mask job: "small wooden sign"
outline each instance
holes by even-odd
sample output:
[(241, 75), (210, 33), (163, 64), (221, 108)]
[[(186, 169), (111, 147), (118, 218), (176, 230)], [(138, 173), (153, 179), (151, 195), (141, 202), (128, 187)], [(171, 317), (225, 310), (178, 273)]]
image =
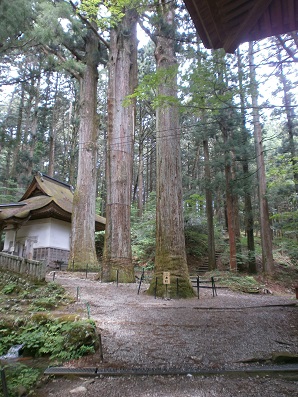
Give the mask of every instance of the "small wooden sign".
[(170, 284), (170, 272), (163, 272), (163, 284), (166, 285)]

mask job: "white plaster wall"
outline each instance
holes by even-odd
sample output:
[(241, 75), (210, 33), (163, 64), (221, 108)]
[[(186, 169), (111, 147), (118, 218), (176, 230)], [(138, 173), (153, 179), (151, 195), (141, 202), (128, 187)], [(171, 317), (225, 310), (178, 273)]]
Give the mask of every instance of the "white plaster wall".
[(37, 220), (29, 221), (18, 230), (16, 238), (18, 240), (25, 240), (28, 238), (36, 238), (37, 242), (34, 242), (34, 248), (43, 247), (48, 247), (50, 243), (50, 238), (51, 218), (41, 220)]
[(70, 250), (70, 245), (71, 223), (55, 219), (51, 219), (50, 238), (50, 247), (59, 248), (63, 249)]
[[(31, 238), (35, 240), (33, 244), (33, 248), (40, 248), (49, 247), (70, 250), (70, 242), (71, 224), (67, 222), (51, 218), (48, 218), (43, 220), (36, 220), (30, 221), (25, 225), (24, 225), (17, 231), (16, 240), (17, 241), (24, 243), (27, 238)], [(9, 241), (14, 241), (14, 230), (7, 230), (5, 236), (4, 251), (9, 249)]]
[(8, 230), (5, 232), (5, 236), (4, 245), (3, 251), (8, 251), (9, 249), (9, 247), (10, 241), (14, 241), (14, 239), (15, 231), (13, 230)]

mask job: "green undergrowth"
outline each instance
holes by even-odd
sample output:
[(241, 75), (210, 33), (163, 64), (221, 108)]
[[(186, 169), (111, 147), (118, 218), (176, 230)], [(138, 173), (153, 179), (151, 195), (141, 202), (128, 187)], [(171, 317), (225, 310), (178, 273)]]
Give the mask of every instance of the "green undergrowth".
[[(10, 364), (3, 367), (2, 368), (4, 372), (5, 379), (7, 387), (8, 397), (21, 396), (28, 396), (27, 391), (31, 389), (33, 385), (37, 383), (41, 375), (41, 370), (36, 368), (31, 368), (26, 365), (18, 363)], [(0, 388), (0, 396), (3, 397), (4, 395), (2, 390)]]
[(207, 278), (213, 276), (216, 281), (216, 285), (229, 288), (234, 291), (239, 291), (249, 293), (257, 292), (264, 286), (258, 282), (254, 276), (250, 275), (246, 275), (242, 273), (235, 273), (228, 271), (213, 271), (205, 274), (203, 278)]
[[(21, 353), (21, 361), (13, 361), (0, 359), (0, 368), (4, 370), (8, 389), (9, 397), (27, 394), (33, 388), (44, 369), (44, 363), (42, 368), (31, 368), (34, 361), (45, 359), (46, 365), (58, 365), (70, 360), (94, 353), (98, 346), (98, 337), (95, 323), (89, 319), (82, 319), (77, 315), (61, 315), (61, 310), (56, 310), (74, 301), (58, 283), (35, 283), (16, 275), (1, 271), (0, 290), (0, 356), (5, 355), (12, 346), (23, 345)], [(0, 397), (4, 395), (1, 387), (0, 388)], [(25, 365), (29, 357), (30, 365)]]
[(215, 277), (216, 285), (229, 288), (234, 291), (238, 291), (248, 293), (257, 293), (267, 289), (271, 290), (273, 288), (281, 291), (294, 292), (294, 289), (297, 283), (297, 277), (298, 271), (297, 266), (292, 266), (289, 268), (284, 268), (280, 265), (275, 265), (275, 269), (273, 275), (266, 275), (259, 273), (255, 275), (251, 275), (241, 272), (237, 273), (228, 271), (220, 271), (216, 270), (211, 272), (205, 273), (204, 278), (210, 278), (211, 276)]
[(0, 287), (0, 317), (2, 313), (11, 315), (15, 315), (15, 313), (33, 313), (39, 311), (44, 311), (53, 310), (61, 306), (68, 304), (74, 300), (67, 294), (62, 286), (53, 282), (51, 283), (41, 282), (35, 283), (28, 280), (17, 275), (6, 272), (1, 272)]
[(261, 271), (261, 264), (258, 265), (258, 273), (253, 275), (242, 271), (235, 272), (227, 270), (215, 270), (211, 272), (205, 273), (203, 278), (210, 278), (211, 276), (215, 277), (216, 285), (229, 288), (231, 290), (249, 293), (255, 293), (260, 292), (263, 290), (272, 290), (278, 293), (289, 292), (294, 292), (295, 287), (297, 286), (298, 272), (298, 263), (296, 263), (290, 258), (285, 255), (275, 253), (274, 257), (275, 261), (274, 268), (272, 274), (266, 274)]
[(1, 337), (0, 344), (0, 355), (5, 354), (12, 345), (24, 344), (23, 353), (24, 356), (36, 357), (47, 356), (51, 361), (61, 362), (80, 357), (90, 353), (94, 353), (97, 342), (95, 323), (91, 320), (81, 320), (76, 316), (65, 316), (54, 318), (50, 314), (42, 313), (38, 313), (28, 317), (20, 317), (12, 321), (0, 320), (0, 333)]

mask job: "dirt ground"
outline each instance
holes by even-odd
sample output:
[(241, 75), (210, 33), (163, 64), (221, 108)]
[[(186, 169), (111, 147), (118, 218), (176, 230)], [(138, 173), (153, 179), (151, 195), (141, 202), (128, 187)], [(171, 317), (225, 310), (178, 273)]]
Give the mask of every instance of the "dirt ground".
[[(184, 396), (197, 397), (233, 397), (238, 396), (267, 397), (298, 396), (298, 365), (294, 363), (295, 371), (290, 373), (261, 372), (266, 368), (272, 369), (281, 368), (273, 360), (281, 355), (298, 354), (298, 321), (297, 300), (293, 294), (274, 295), (268, 294), (243, 294), (232, 292), (226, 289), (218, 289), (218, 296), (213, 298), (211, 290), (204, 290), (200, 295), (200, 299), (176, 300), (155, 299), (145, 294), (147, 285), (142, 285), (138, 295), (138, 284), (127, 284), (103, 283), (95, 280), (91, 274), (86, 278), (84, 274), (72, 274), (58, 271), (54, 281), (63, 285), (78, 300), (67, 308), (69, 313), (77, 313), (82, 317), (90, 316), (96, 323), (101, 337), (103, 349), (103, 362), (99, 353), (63, 365), (70, 368), (95, 367), (99, 369), (113, 369), (116, 376), (99, 375), (95, 378), (78, 376), (48, 377), (45, 382), (36, 392), (36, 396), (66, 397), (75, 396), (131, 397), (135, 396), (178, 397)], [(144, 375), (126, 375), (120, 371), (140, 369)], [(260, 370), (251, 372), (252, 367)], [(173, 370), (179, 373), (173, 376)], [(52, 280), (51, 273), (47, 279)]]

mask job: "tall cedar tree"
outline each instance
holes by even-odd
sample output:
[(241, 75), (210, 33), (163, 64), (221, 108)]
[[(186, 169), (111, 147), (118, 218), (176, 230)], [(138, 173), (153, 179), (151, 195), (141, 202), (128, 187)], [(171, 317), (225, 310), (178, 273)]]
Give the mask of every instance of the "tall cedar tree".
[(132, 260), (130, 216), (132, 183), (132, 174), (135, 107), (133, 102), (127, 105), (124, 101), (128, 95), (132, 94), (136, 87), (137, 75), (137, 41), (136, 32), (137, 14), (135, 10), (126, 7), (121, 21), (111, 30), (110, 41), (109, 72), (108, 103), (108, 131), (106, 176), (107, 182), (106, 220), (107, 218), (103, 259), (102, 276), (102, 281), (113, 281), (118, 277), (119, 282), (135, 282), (134, 271)]
[(158, 105), (156, 113), (156, 178), (157, 182), (156, 197), (156, 249), (154, 277), (149, 290), (151, 294), (155, 289), (158, 296), (164, 295), (166, 286), (162, 284), (163, 280), (163, 272), (170, 272), (170, 284), (167, 288), (171, 295), (174, 296), (187, 297), (193, 296), (193, 290), (190, 284), (186, 257), (182, 203), (183, 202), (182, 191), (179, 114), (176, 98), (177, 98), (177, 63), (175, 55), (175, 16), (174, 9), (176, 4), (172, 1), (159, 0), (157, 8), (158, 18), (154, 38), (157, 73), (164, 74), (165, 78), (158, 85), (158, 96), (165, 99), (164, 103)]
[(272, 232), (270, 226), (268, 202), (266, 195), (267, 191), (265, 169), (264, 152), (263, 145), (262, 130), (259, 113), (258, 102), (258, 93), (255, 68), (253, 50), (253, 44), (252, 41), (249, 45), (249, 55), (250, 75), (251, 87), (252, 107), (253, 111), (252, 111), (257, 161), (257, 168), (259, 195), (260, 226), (261, 232), (262, 258), (263, 273), (273, 273), (273, 268), (272, 238)]
[(255, 252), (254, 235), (254, 223), (252, 202), (251, 185), (251, 178), (249, 174), (249, 154), (248, 143), (250, 138), (249, 133), (246, 127), (245, 102), (245, 96), (243, 80), (243, 75), (244, 75), (242, 62), (240, 52), (238, 49), (237, 53), (238, 75), (239, 87), (239, 91), (241, 110), (241, 130), (243, 146), (245, 148), (244, 153), (242, 159), (242, 168), (245, 179), (244, 188), (244, 205), (245, 227), (245, 232), (247, 239), (248, 261), (248, 269), (250, 273), (257, 273)]
[(96, 108), (97, 104), (97, 89), (98, 73), (97, 69), (99, 61), (98, 52), (99, 41), (97, 36), (92, 29), (88, 29), (85, 38), (85, 65), (80, 82), (80, 114), (79, 137), (79, 149), (78, 172), (76, 188), (74, 193), (72, 222), (71, 245), (69, 261), (69, 266), (79, 269), (85, 269), (87, 265), (97, 265), (97, 260), (95, 246), (95, 210), (96, 188), (96, 166), (97, 144), (97, 133), (98, 129)]
[(287, 79), (286, 72), (282, 61), (281, 50), (280, 42), (277, 41), (277, 49), (278, 51), (277, 56), (279, 67), (279, 79), (281, 83), (283, 92), (283, 99), (287, 121), (286, 124), (286, 128), (288, 135), (288, 144), (290, 155), (291, 162), (292, 166), (293, 178), (294, 186), (296, 194), (298, 195), (298, 163), (296, 150), (295, 143), (295, 133), (294, 114), (294, 110), (290, 91), (291, 85), (290, 81)]
[[(71, 245), (69, 263), (76, 268), (85, 268), (87, 264), (93, 265), (97, 264), (95, 248), (95, 204), (96, 182), (97, 122), (96, 110), (97, 100), (96, 94), (98, 75), (97, 68), (100, 61), (101, 47), (96, 25), (77, 13), (77, 7), (73, 1), (57, 1), (49, 2), (45, 0), (31, 1), (28, 8), (25, 1), (17, 2), (21, 10), (25, 11), (32, 10), (29, 14), (28, 23), (14, 27), (14, 33), (10, 37), (16, 37), (16, 43), (21, 42), (25, 48), (30, 48), (31, 45), (39, 47), (50, 59), (55, 57), (55, 61), (49, 62), (49, 67), (57, 66), (62, 67), (78, 79), (80, 86), (80, 114), (79, 137), (79, 160), (76, 190), (74, 194)], [(37, 96), (35, 101), (34, 116), (30, 125), (31, 135), (31, 148), (28, 170), (30, 174), (33, 166), (32, 160), (36, 141), (38, 106), (39, 101)], [(61, 21), (68, 21), (67, 30), (63, 27)], [(0, 35), (0, 46), (6, 46), (9, 40), (3, 43)], [(80, 69), (75, 61), (79, 61), (85, 66)], [(14, 9), (14, 5), (10, 4), (5, 10)], [(36, 92), (39, 92), (40, 80), (39, 78)], [(11, 12), (6, 15), (11, 17)]]

